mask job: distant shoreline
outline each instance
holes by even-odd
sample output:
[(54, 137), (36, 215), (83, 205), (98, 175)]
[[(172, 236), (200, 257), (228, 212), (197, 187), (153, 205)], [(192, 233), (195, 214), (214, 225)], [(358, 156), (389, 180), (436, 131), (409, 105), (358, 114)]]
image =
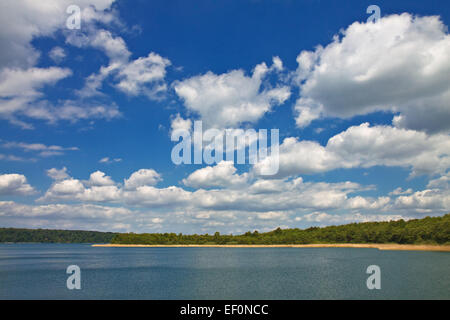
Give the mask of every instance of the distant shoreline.
[(450, 245), (425, 245), (391, 244), (308, 244), (300, 245), (296, 244), (290, 245), (180, 245), (153, 245), (131, 244), (94, 244), (93, 247), (130, 247), (134, 248), (141, 247), (168, 248), (210, 248), (373, 248), (381, 250), (420, 251), (431, 251), (450, 252)]

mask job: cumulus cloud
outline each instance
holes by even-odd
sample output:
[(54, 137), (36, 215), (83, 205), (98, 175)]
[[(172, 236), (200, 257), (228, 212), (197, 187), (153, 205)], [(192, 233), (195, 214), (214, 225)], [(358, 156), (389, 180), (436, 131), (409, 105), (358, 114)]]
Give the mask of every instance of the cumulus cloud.
[(68, 16), (66, 10), (69, 5), (77, 5), (82, 9), (83, 19), (86, 22), (95, 18), (96, 19), (103, 15), (109, 15), (104, 10), (108, 9), (115, 0), (49, 0), (44, 4), (35, 1), (17, 0), (15, 1), (1, 1), (0, 6), (0, 47), (9, 49), (0, 51), (0, 68), (5, 66), (14, 67), (23, 67), (25, 68), (33, 66), (40, 54), (30, 43), (35, 37), (50, 36), (56, 31), (65, 27), (65, 22)]
[(132, 174), (128, 179), (125, 179), (124, 185), (126, 189), (135, 189), (142, 186), (152, 186), (157, 184), (161, 179), (161, 177), (159, 173), (152, 169), (140, 169)]
[[(128, 49), (125, 42), (122, 38), (117, 36), (115, 37), (110, 31), (101, 29), (99, 30), (93, 29), (96, 31), (90, 35), (89, 43), (92, 47), (103, 50), (110, 60), (110, 64), (113, 65), (117, 63), (126, 63), (128, 60), (131, 54)], [(68, 37), (68, 42), (72, 43), (73, 39)], [(76, 42), (72, 44), (77, 44)]]
[[(55, 201), (59, 200), (76, 201), (111, 202), (143, 207), (152, 207), (192, 208), (192, 210), (205, 209), (224, 211), (231, 210), (262, 212), (314, 208), (336, 208), (350, 206), (348, 195), (356, 191), (363, 191), (364, 187), (358, 184), (350, 182), (336, 183), (319, 183), (305, 182), (300, 178), (289, 180), (264, 180), (248, 181), (247, 174), (238, 175), (232, 164), (227, 162), (223, 162), (214, 167), (207, 167), (196, 171), (187, 178), (183, 183), (200, 188), (193, 192), (174, 186), (159, 188), (154, 186), (161, 178), (157, 172), (151, 169), (142, 169), (135, 172), (125, 182), (123, 187), (113, 182), (111, 178), (99, 171), (92, 173), (88, 182), (69, 177), (55, 181), (39, 201)], [(378, 200), (367, 199), (366, 208), (375, 208), (373, 203)], [(249, 183), (246, 192), (242, 192), (242, 183)], [(360, 204), (358, 208), (364, 207)]]
[(447, 172), (447, 173), (438, 178), (430, 180), (427, 185), (428, 188), (446, 189), (450, 189), (450, 172)]
[(119, 200), (121, 195), (121, 191), (116, 185), (92, 185), (95, 183), (109, 183), (108, 177), (102, 177), (99, 181), (95, 181), (95, 178), (86, 182), (85, 184), (80, 180), (72, 178), (68, 178), (63, 180), (55, 181), (47, 191), (44, 196), (38, 199), (39, 202), (62, 200), (75, 201), (102, 202), (113, 202)]
[(192, 121), (189, 119), (184, 119), (181, 117), (179, 113), (176, 116), (171, 119), (171, 131), (173, 132), (179, 130), (190, 132), (192, 128)]
[(73, 73), (67, 68), (50, 67), (46, 68), (12, 69), (8, 68), (0, 69), (0, 117), (8, 120), (12, 123), (28, 129), (33, 126), (19, 119), (22, 116), (54, 122), (63, 120), (75, 122), (81, 119), (98, 118), (111, 119), (121, 116), (116, 105), (102, 105), (86, 103), (81, 106), (81, 103), (67, 100), (56, 106), (43, 99), (43, 94), (40, 90), (44, 86), (53, 84), (62, 79), (67, 77)]
[(245, 187), (248, 179), (248, 174), (244, 173), (240, 175), (236, 173), (237, 170), (234, 166), (233, 161), (222, 161), (215, 166), (210, 166), (197, 170), (190, 174), (187, 178), (182, 181), (184, 185), (195, 188), (209, 188), (232, 187), (242, 188)]
[[(54, 122), (62, 120), (73, 122), (83, 119), (112, 119), (120, 116), (117, 106), (113, 104), (109, 105), (83, 101), (83, 103), (79, 102), (61, 100), (56, 105), (46, 100), (43, 93), (43, 88), (70, 76), (73, 72), (66, 68), (51, 67), (45, 68), (34, 67), (40, 54), (31, 44), (32, 40), (38, 37), (51, 36), (58, 30), (65, 32), (67, 15), (66, 10), (69, 5), (75, 5), (80, 6), (83, 25), (86, 30), (91, 30), (96, 21), (108, 24), (118, 20), (113, 11), (108, 10), (114, 0), (78, 0), (74, 1), (64, 0), (49, 0), (45, 5), (23, 0), (13, 2), (3, 1), (0, 5), (0, 47), (9, 49), (0, 52), (0, 117), (24, 128), (31, 129), (33, 125), (20, 118), (24, 117)], [(58, 64), (65, 56), (65, 51), (60, 47), (54, 47), (48, 54)], [(105, 41), (106, 49), (112, 52), (118, 49), (117, 43)], [(69, 39), (77, 32), (66, 33)]]
[[(427, 189), (410, 193), (398, 190), (392, 199), (388, 196), (368, 197), (362, 195), (365, 191), (374, 190), (374, 186), (366, 186), (349, 181), (332, 183), (322, 182), (305, 182), (301, 177), (282, 179), (246, 179), (246, 187), (242, 189), (239, 184), (247, 175), (237, 175), (233, 166), (225, 162), (217, 166), (204, 168), (196, 171), (185, 180), (195, 184), (196, 191), (188, 191), (176, 186), (155, 187), (160, 175), (150, 169), (137, 170), (125, 182), (128, 186), (116, 183), (103, 172), (98, 171), (91, 174), (90, 179), (85, 181), (68, 176), (66, 168), (47, 171), (55, 180), (43, 197), (39, 198), (38, 202), (67, 202), (67, 204), (54, 204), (30, 206), (30, 210), (21, 215), (52, 217), (63, 223), (61, 219), (69, 219), (69, 215), (54, 208), (62, 208), (69, 210), (72, 206), (85, 207), (87, 212), (71, 213), (75, 216), (86, 217), (86, 224), (94, 218), (105, 223), (132, 226), (133, 230), (148, 230), (148, 228), (160, 228), (167, 223), (172, 231), (176, 228), (195, 228), (200, 226), (201, 230), (227, 230), (234, 232), (246, 231), (250, 229), (269, 230), (279, 226), (291, 226), (296, 222), (304, 226), (338, 224), (353, 222), (419, 218), (428, 215), (442, 215), (448, 208), (450, 198), (449, 189), (441, 183), (446, 175), (431, 181)], [(0, 205), (0, 215), (12, 217), (12, 208), (17, 208), (21, 205), (9, 202), (5, 202)], [(123, 208), (124, 215), (103, 212), (110, 212), (105, 205), (111, 204), (117, 209)], [(227, 181), (223, 184), (214, 182), (228, 176), (231, 181), (236, 181), (236, 186)], [(23, 177), (16, 186), (17, 191), (27, 182)], [(100, 213), (92, 213), (94, 206), (101, 206)], [(15, 215), (20, 215), (19, 210), (13, 211)], [(94, 203), (91, 208), (87, 203)], [(8, 190), (15, 189), (9, 185)]]
[(158, 188), (153, 186), (147, 185), (143, 185), (138, 187), (134, 190), (126, 190), (123, 194), (124, 198), (123, 199), (124, 202), (130, 205), (153, 208), (158, 207), (176, 207), (182, 205), (186, 205), (190, 199), (191, 193), (179, 187), (174, 186), (170, 186), (165, 188)]
[[(300, 141), (294, 137), (286, 138), (280, 146), (279, 153), (280, 170), (275, 177), (324, 172), (339, 168), (373, 167), (378, 165), (387, 166), (398, 166), (411, 168), (411, 175), (444, 173), (450, 166), (450, 136), (443, 134), (428, 135), (425, 133), (412, 130), (401, 129), (389, 126), (370, 126), (367, 122), (357, 126), (353, 126), (342, 132), (330, 138), (325, 147), (314, 141)], [(269, 166), (274, 159), (270, 156), (254, 166), (256, 174), (266, 166)]]
[(351, 198), (348, 202), (347, 207), (351, 209), (371, 209), (375, 210), (383, 208), (389, 203), (391, 199), (388, 197), (380, 197), (376, 199), (367, 198), (359, 196), (356, 196)]
[(231, 189), (219, 190), (215, 189), (209, 190), (199, 189), (192, 194), (192, 201), (198, 206), (205, 209), (224, 210), (236, 210), (261, 212), (299, 209), (324, 209), (322, 208), (334, 209), (345, 206), (349, 195), (359, 188), (364, 189), (360, 185), (352, 182), (334, 183), (318, 183), (304, 182), (300, 177), (292, 180), (278, 180), (272, 184), (273, 192), (261, 191), (261, 185), (254, 189), (252, 184), (245, 192), (238, 189)]
[(450, 206), (450, 189), (426, 189), (419, 191), (415, 192), (411, 195), (406, 196), (406, 195), (398, 197), (395, 202), (394, 208), (399, 209), (413, 211), (421, 213), (430, 213), (439, 214), (448, 213)]
[(34, 205), (23, 204), (12, 201), (0, 201), (0, 216), (4, 225), (15, 227), (42, 228), (65, 229), (88, 230), (111, 231), (118, 231), (125, 232), (129, 231), (133, 220), (139, 217), (139, 213), (123, 207), (112, 207), (93, 204), (56, 204)]
[[(255, 67), (251, 76), (246, 76), (243, 70), (233, 70), (227, 73), (217, 75), (211, 72), (207, 72), (206, 74), (192, 77), (185, 80), (176, 82), (174, 85), (175, 92), (183, 101), (188, 110), (199, 114), (207, 127), (224, 128), (228, 126), (235, 126), (247, 122), (254, 122), (258, 120), (275, 106), (283, 104), (290, 96), (290, 89), (286, 86), (281, 86), (273, 88), (263, 88), (263, 78), (267, 75), (270, 70), (264, 62)], [(280, 60), (274, 64), (280, 69)]]
[[(119, 81), (116, 88), (130, 95), (135, 96), (140, 94), (144, 94), (151, 98), (157, 97), (159, 93), (166, 90), (166, 84), (161, 81), (165, 78), (166, 72), (166, 68), (170, 65), (170, 61), (152, 52), (146, 57), (142, 57), (135, 60), (126, 65), (119, 71), (117, 77)], [(155, 83), (159, 83), (150, 87), (146, 85)]]
[(0, 195), (29, 195), (35, 192), (34, 188), (28, 184), (25, 176), (20, 174), (0, 174)]
[(84, 98), (100, 95), (102, 95), (101, 90), (104, 80), (111, 76), (115, 87), (130, 96), (145, 95), (150, 99), (160, 99), (163, 94), (167, 90), (167, 86), (164, 80), (166, 73), (166, 68), (171, 65), (170, 61), (156, 53), (152, 52), (145, 57), (140, 57), (134, 60), (130, 60), (131, 52), (129, 51), (125, 42), (120, 36), (115, 36), (108, 30), (93, 28), (87, 28), (87, 33), (82, 35), (70, 35), (67, 39), (67, 43), (80, 47), (93, 47), (97, 49), (102, 50), (109, 59), (109, 64), (106, 66), (101, 66), (98, 72), (90, 75), (86, 78), (85, 86), (77, 93)]
[[(40, 217), (57, 215), (66, 217), (66, 219), (81, 218), (113, 218), (116, 216), (131, 215), (131, 210), (124, 208), (119, 208), (95, 205), (91, 204), (80, 204), (76, 205), (60, 204), (54, 204), (33, 206), (21, 204), (11, 201), (0, 201), (0, 215), (3, 216), (30, 217)], [(66, 214), (70, 211), (70, 215)]]
[(24, 127), (30, 127), (16, 118), (17, 113), (25, 113), (29, 111), (29, 104), (34, 101), (43, 94), (38, 90), (46, 85), (53, 84), (62, 79), (71, 75), (71, 71), (65, 68), (51, 67), (46, 69), (44, 68), (15, 69), (7, 68), (0, 69), (0, 117), (11, 121)]
[(49, 177), (54, 180), (64, 180), (70, 177), (69, 176), (66, 166), (61, 169), (58, 169), (54, 168), (48, 169), (46, 172)]
[(41, 95), (37, 90), (45, 85), (54, 83), (72, 74), (70, 69), (65, 68), (51, 67), (49, 68), (31, 68), (27, 69), (9, 68), (3, 68), (0, 73), (0, 95), (3, 99), (20, 97), (27, 98), (33, 98)]
[(91, 173), (89, 180), (87, 182), (88, 185), (93, 186), (110, 186), (115, 184), (111, 177), (107, 176), (106, 175), (105, 173), (100, 171), (95, 171), (97, 172)]
[(406, 13), (399, 15), (393, 15), (381, 18), (378, 23), (354, 23), (334, 37), (333, 41), (325, 47), (319, 46), (313, 51), (302, 51), (298, 57), (297, 79), (300, 85), (301, 97), (296, 103), (297, 123), (298, 127), (305, 127), (314, 119), (327, 116), (331, 117), (348, 118), (377, 111), (389, 111), (400, 114), (394, 118), (393, 123), (399, 127), (431, 132), (446, 131), (450, 130), (450, 59), (450, 37), (447, 32), (447, 28), (437, 16), (418, 17)]
[(429, 181), (427, 185), (426, 189), (413, 192), (402, 192), (395, 200), (393, 208), (398, 211), (412, 212), (418, 214), (429, 214), (431, 215), (444, 214), (449, 212), (450, 204), (450, 173), (448, 172), (436, 178)]

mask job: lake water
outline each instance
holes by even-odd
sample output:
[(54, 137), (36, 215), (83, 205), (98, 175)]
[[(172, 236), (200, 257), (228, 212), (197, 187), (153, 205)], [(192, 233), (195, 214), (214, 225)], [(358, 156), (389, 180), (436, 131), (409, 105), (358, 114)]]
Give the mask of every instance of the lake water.
[[(381, 251), (374, 249), (340, 248), (104, 248), (81, 244), (0, 244), (0, 299), (450, 299), (450, 252)], [(68, 290), (66, 286), (66, 268), (70, 265), (78, 265), (81, 269), (81, 290)], [(381, 290), (368, 290), (366, 284), (367, 277), (366, 270), (369, 265), (378, 265), (381, 269)]]

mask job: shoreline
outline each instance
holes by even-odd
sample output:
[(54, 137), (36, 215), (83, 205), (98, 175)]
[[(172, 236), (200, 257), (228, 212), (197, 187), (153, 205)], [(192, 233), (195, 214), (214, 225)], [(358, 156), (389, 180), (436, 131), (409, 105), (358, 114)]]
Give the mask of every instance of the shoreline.
[(181, 245), (153, 245), (131, 244), (93, 244), (92, 247), (131, 247), (137, 248), (141, 247), (143, 248), (147, 247), (154, 248), (372, 248), (382, 250), (412, 251), (429, 251), (450, 252), (450, 245), (420, 245), (398, 244), (307, 244), (299, 245), (295, 244), (291, 245)]

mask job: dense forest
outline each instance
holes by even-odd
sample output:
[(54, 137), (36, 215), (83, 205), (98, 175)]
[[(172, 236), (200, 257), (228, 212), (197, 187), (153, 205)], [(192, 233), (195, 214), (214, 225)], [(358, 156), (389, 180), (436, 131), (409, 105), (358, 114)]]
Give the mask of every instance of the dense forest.
[(222, 235), (217, 232), (213, 235), (187, 235), (171, 233), (157, 234), (143, 234), (125, 233), (117, 234), (110, 243), (117, 244), (163, 244), (167, 245), (174, 244), (259, 244), (263, 245), (276, 244), (298, 244), (331, 243), (387, 243), (410, 244), (450, 244), (450, 214), (440, 217), (429, 217), (407, 221), (401, 220), (397, 221), (383, 222), (354, 223), (345, 225), (324, 227), (313, 227), (306, 229), (278, 229), (266, 233), (250, 232), (240, 235)]
[(59, 230), (37, 229), (28, 229), (6, 228), (0, 228), (0, 243), (11, 242), (19, 243), (22, 242), (51, 243), (110, 243), (112, 239), (116, 234), (108, 232), (85, 231), (71, 230)]
[(278, 244), (361, 243), (388, 243), (411, 244), (450, 244), (450, 214), (440, 217), (429, 217), (406, 221), (402, 220), (386, 222), (353, 223), (345, 225), (324, 227), (313, 227), (306, 229), (277, 229), (267, 233), (249, 232), (239, 235), (222, 235), (217, 232), (213, 235), (187, 235), (171, 233), (147, 233), (141, 234), (67, 230), (25, 229), (7, 228), (0, 228), (0, 242), (36, 242), (59, 243), (102, 243), (125, 244), (162, 244), (166, 245), (177, 244), (259, 244), (263, 245)]

